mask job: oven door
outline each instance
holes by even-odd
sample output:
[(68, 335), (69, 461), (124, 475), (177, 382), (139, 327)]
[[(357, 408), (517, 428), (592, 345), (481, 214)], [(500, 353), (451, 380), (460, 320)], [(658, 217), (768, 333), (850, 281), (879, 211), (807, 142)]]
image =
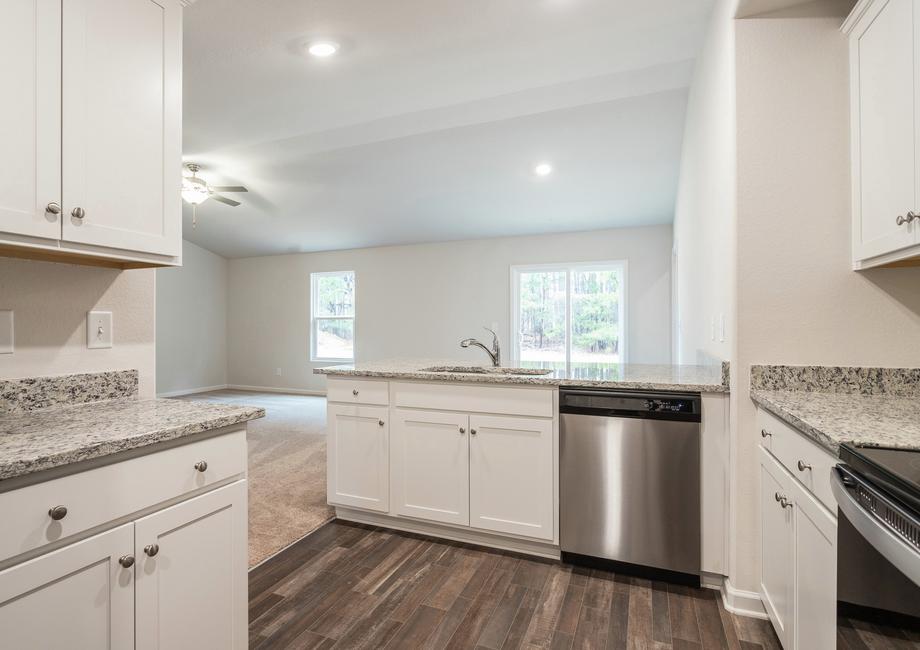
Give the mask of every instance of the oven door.
[(864, 610), (875, 615), (887, 612), (920, 618), (920, 517), (845, 465), (839, 465), (832, 470), (831, 486), (838, 505), (838, 602), (849, 611)]

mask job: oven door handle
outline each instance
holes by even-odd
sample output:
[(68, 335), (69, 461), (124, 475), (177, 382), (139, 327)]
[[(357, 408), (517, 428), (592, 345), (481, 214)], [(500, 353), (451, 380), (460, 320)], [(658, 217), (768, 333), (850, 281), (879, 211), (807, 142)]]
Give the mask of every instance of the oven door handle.
[(866, 540), (873, 547), (897, 569), (920, 587), (920, 553), (901, 539), (884, 524), (862, 507), (851, 493), (852, 488), (847, 486), (843, 479), (844, 475), (855, 488), (855, 482), (862, 484), (864, 488), (878, 498), (890, 503), (877, 490), (861, 481), (846, 470), (838, 466), (831, 468), (831, 487), (840, 511)]

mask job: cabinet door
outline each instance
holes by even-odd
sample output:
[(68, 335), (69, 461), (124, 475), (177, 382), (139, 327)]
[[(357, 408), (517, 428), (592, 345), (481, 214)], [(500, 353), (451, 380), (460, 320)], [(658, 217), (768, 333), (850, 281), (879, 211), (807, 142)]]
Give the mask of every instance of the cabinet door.
[(761, 447), (760, 487), (761, 527), (761, 595), (766, 610), (784, 647), (790, 648), (793, 637), (794, 577), (794, 532), (793, 507), (783, 506), (776, 496), (784, 497), (791, 503), (795, 500), (790, 490), (791, 480), (779, 464)]
[(898, 225), (896, 219), (911, 210), (920, 211), (916, 201), (917, 168), (916, 163), (914, 26), (915, 0), (888, 0), (875, 3), (861, 19), (850, 39), (852, 109), (854, 228), (854, 257), (859, 260), (898, 250), (914, 243), (917, 225)]
[(247, 481), (241, 480), (138, 520), (135, 525), (137, 650), (199, 650), (203, 648), (241, 650), (247, 647), (247, 582)]
[(794, 631), (795, 641), (792, 647), (798, 649), (831, 649), (836, 647), (836, 579), (837, 539), (836, 518), (803, 489), (796, 485), (793, 490), (795, 495), (794, 517), (795, 523), (795, 620)]
[(474, 415), (470, 419), (470, 510), (470, 525), (476, 528), (549, 540), (554, 538), (553, 504), (554, 496), (553, 484), (554, 478), (553, 424), (551, 419)]
[(0, 572), (0, 646), (7, 648), (36, 648), (78, 650), (122, 649), (134, 647), (134, 567), (124, 568), (119, 563), (119, 558), (134, 553), (134, 525), (130, 523), (75, 543)]
[(389, 440), (388, 411), (387, 407), (379, 407), (330, 404), (327, 409), (327, 499), (330, 505), (339, 505), (383, 512), (389, 512)]
[[(66, 241), (162, 255), (179, 255), (181, 243), (181, 6), (178, 0), (68, 0), (63, 3), (63, 219), (62, 238)], [(71, 216), (76, 207), (86, 212), (82, 219)]]
[(462, 413), (393, 409), (392, 425), (391, 483), (395, 514), (444, 523), (469, 525), (470, 494), (469, 489), (469, 417)]
[(61, 90), (61, 0), (4, 0), (0, 17), (0, 76), (5, 88), (0, 109), (0, 232), (59, 240), (61, 230), (60, 217), (45, 210), (50, 202), (61, 202), (61, 133), (60, 120)]

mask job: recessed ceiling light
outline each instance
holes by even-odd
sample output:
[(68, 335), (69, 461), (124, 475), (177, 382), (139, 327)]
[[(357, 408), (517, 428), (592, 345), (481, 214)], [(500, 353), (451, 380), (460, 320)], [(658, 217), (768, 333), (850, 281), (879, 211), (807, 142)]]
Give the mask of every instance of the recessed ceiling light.
[(329, 41), (320, 41), (309, 44), (307, 49), (310, 54), (316, 57), (325, 58), (332, 56), (339, 50), (339, 46), (337, 43)]
[(551, 164), (545, 162), (538, 164), (534, 168), (534, 173), (538, 176), (544, 177), (549, 175), (553, 172), (553, 168)]

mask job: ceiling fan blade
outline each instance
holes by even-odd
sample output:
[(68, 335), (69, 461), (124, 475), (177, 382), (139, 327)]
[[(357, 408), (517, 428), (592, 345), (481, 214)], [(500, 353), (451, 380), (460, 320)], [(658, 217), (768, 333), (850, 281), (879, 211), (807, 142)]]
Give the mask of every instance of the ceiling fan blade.
[(208, 186), (212, 191), (219, 192), (248, 192), (247, 188), (243, 186)]
[(218, 194), (211, 194), (210, 197), (214, 200), (225, 204), (234, 207), (239, 206), (240, 202), (222, 196)]

